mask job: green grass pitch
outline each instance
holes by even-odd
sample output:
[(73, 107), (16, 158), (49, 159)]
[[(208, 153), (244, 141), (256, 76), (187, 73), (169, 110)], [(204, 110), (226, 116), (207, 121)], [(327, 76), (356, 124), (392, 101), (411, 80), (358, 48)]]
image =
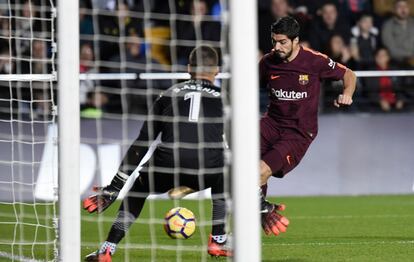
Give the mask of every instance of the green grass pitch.
[[(294, 262), (317, 261), (414, 261), (414, 195), (403, 195), (401, 196), (366, 196), (344, 197), (282, 197), (277, 200), (286, 204), (288, 209), (283, 213), (291, 220), (288, 232), (278, 237), (262, 236), (262, 261), (290, 261)], [(123, 261), (127, 258), (132, 261), (227, 261), (222, 258), (210, 258), (205, 251), (206, 242), (210, 227), (208, 220), (211, 214), (209, 201), (200, 202), (187, 200), (176, 202), (165, 200), (153, 200), (147, 202), (142, 215), (132, 227), (127, 237), (129, 244), (122, 240), (113, 261)], [(10, 222), (15, 222), (15, 211), (11, 205), (0, 204), (0, 261), (12, 261), (4, 255), (10, 254), (43, 260), (53, 258), (53, 245), (45, 242), (47, 233), (51, 238), (54, 233), (52, 229), (34, 226), (39, 218), (42, 225), (50, 225), (51, 221), (45, 219), (46, 207), (37, 206), (37, 220), (32, 207), (15, 205), (17, 213), (23, 211), (18, 219), (25, 224), (17, 226)], [(105, 238), (120, 203), (116, 203), (101, 216), (87, 214), (82, 210), (82, 256), (94, 251)], [(164, 215), (169, 209), (178, 205), (186, 207), (195, 213), (197, 220), (196, 234), (189, 239), (179, 241), (170, 239), (163, 231), (161, 224)], [(19, 243), (23, 238), (26, 245), (12, 244)], [(157, 219), (150, 223), (150, 215)], [(36, 238), (37, 245), (30, 244)]]

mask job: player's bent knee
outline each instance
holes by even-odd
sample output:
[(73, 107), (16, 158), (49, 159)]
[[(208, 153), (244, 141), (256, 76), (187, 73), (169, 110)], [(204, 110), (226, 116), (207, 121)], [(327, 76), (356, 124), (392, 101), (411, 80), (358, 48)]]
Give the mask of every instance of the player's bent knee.
[(269, 165), (265, 163), (262, 159), (260, 162), (260, 171), (261, 175), (265, 175), (268, 176), (272, 175), (272, 171)]

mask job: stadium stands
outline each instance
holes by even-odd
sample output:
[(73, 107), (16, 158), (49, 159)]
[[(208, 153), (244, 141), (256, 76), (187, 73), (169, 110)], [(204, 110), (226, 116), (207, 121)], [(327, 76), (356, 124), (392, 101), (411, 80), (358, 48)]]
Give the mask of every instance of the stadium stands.
[[(106, 0), (100, 1), (80, 0), (81, 64), (81, 72), (184, 72), (188, 51), (201, 40), (206, 41), (220, 50), (221, 42), (226, 41), (220, 34), (222, 25), (217, 19), (223, 8), (218, 0), (198, 0), (195, 5), (192, 1), (165, 1), (149, 0), (149, 6), (140, 0)], [(400, 1), (395, 5), (390, 3), (394, 1), (362, 0), (312, 1), (290, 0), (258, 0), (260, 56), (271, 50), (270, 39), (268, 32), (271, 22), (279, 16), (288, 15), (294, 16), (302, 26), (301, 39), (302, 43), (331, 56), (354, 70), (379, 69), (375, 62), (374, 53), (378, 48), (390, 48), (389, 44), (382, 42), (385, 24), (399, 20), (397, 8), (406, 8), (409, 14), (406, 19), (409, 27), (413, 25), (414, 0)], [(10, 43), (7, 38), (9, 29), (20, 30), (19, 35), (26, 36), (32, 30), (35, 37), (41, 37), (47, 24), (43, 20), (6, 19), (9, 10), (2, 8), (0, 18), (0, 48), (0, 74), (17, 73), (42, 73), (52, 65), (46, 60), (51, 56), (51, 46), (41, 42), (14, 39)], [(82, 109), (89, 110), (98, 107), (99, 111), (117, 114), (121, 113), (146, 114), (147, 108), (146, 89), (151, 88), (151, 93), (154, 97), (162, 90), (170, 86), (171, 81), (154, 81), (149, 85), (146, 80), (129, 80), (121, 84), (121, 80), (101, 81), (83, 81), (81, 93), (83, 100)], [(387, 91), (390, 96), (404, 97), (404, 104), (393, 111), (414, 111), (414, 82), (413, 77), (386, 78), (378, 77), (370, 79), (360, 78), (358, 83), (359, 89), (355, 97), (355, 105), (352, 112), (384, 112), (380, 93), (384, 90), (377, 83), (392, 82)], [(26, 17), (50, 17), (40, 8), (43, 0), (16, 0), (15, 16)], [(414, 69), (414, 48), (402, 59), (394, 59), (394, 50), (389, 50), (391, 57), (388, 68), (397, 69)], [(335, 83), (325, 83), (321, 105), (321, 112), (326, 113), (335, 111), (330, 102), (337, 92)], [(8, 88), (0, 88), (0, 117), (8, 117), (10, 93)], [(30, 94), (22, 83), (14, 88), (21, 88), (17, 98), (23, 99)], [(133, 94), (127, 96), (127, 113), (122, 106), (121, 93)], [(42, 97), (42, 89), (40, 85), (34, 96)], [(22, 58), (9, 60), (10, 50), (18, 53), (10, 55)], [(266, 94), (261, 94), (263, 106), (267, 102)], [(44, 108), (38, 104), (39, 118)], [(24, 60), (25, 57), (37, 57), (40, 59)], [(411, 41), (412, 35), (407, 34), (407, 41)], [(406, 29), (414, 32), (414, 27)], [(100, 117), (104, 114), (95, 114)]]

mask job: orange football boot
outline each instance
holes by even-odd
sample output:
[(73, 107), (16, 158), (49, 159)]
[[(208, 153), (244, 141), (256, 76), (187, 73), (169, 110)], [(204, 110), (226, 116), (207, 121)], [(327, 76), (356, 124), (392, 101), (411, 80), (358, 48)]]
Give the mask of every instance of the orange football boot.
[(227, 257), (232, 257), (233, 255), (233, 250), (229, 242), (229, 235), (228, 238), (225, 243), (218, 243), (214, 241), (211, 234), (209, 235), (208, 248), (208, 254), (212, 255), (210, 256), (220, 257), (218, 256)]
[(99, 253), (99, 250), (90, 254), (86, 256), (84, 261), (89, 262), (112, 262), (111, 254), (110, 252), (110, 248), (108, 247), (105, 252), (106, 253)]

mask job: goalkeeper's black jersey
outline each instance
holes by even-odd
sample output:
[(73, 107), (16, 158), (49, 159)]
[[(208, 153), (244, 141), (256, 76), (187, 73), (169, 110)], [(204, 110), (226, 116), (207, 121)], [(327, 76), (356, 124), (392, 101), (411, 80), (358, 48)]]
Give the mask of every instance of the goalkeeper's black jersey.
[(142, 128), (138, 141), (153, 141), (161, 132), (161, 142), (154, 153), (153, 159), (156, 166), (189, 168), (193, 169), (219, 167), (223, 166), (223, 151), (224, 147), (223, 134), (223, 107), (220, 89), (207, 80), (190, 80), (185, 82), (175, 85), (166, 91), (155, 101), (152, 112)]

